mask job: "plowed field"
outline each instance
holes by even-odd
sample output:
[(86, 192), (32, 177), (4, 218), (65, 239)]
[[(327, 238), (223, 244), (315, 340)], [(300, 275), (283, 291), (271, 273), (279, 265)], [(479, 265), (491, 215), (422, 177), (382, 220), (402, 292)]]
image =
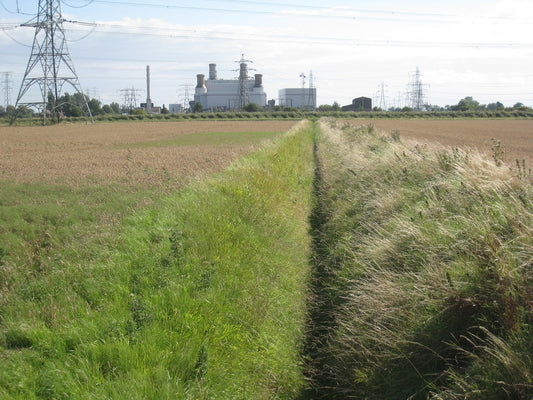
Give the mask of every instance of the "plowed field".
[(113, 123), (88, 125), (75, 124), (45, 127), (0, 127), (0, 180), (7, 180), (18, 183), (38, 182), (51, 183), (63, 183), (71, 185), (97, 184), (144, 185), (179, 185), (185, 180), (221, 170), (231, 162), (249, 152), (264, 139), (287, 130), (296, 123), (292, 121), (200, 121), (196, 122)]
[(533, 120), (513, 120), (509, 119), (495, 120), (482, 119), (464, 120), (422, 120), (394, 119), (390, 120), (380, 119), (370, 119), (368, 120), (354, 120), (350, 122), (357, 125), (366, 124), (372, 124), (378, 129), (387, 132), (398, 130), (401, 138), (412, 138), (422, 142), (437, 142), (446, 146), (475, 148), (485, 152), (490, 156), (492, 152), (493, 139), (500, 142), (504, 152), (504, 161), (511, 165), (517, 160), (525, 160), (529, 169), (533, 164)]

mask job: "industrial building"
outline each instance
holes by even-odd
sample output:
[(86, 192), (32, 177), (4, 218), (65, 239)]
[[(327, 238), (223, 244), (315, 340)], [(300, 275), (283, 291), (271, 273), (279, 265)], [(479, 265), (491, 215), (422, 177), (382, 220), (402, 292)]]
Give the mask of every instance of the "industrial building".
[(169, 113), (172, 114), (176, 113), (180, 113), (184, 111), (183, 105), (181, 104), (177, 104), (173, 103), (175, 104), (169, 104)]
[(204, 74), (198, 74), (194, 98), (194, 103), (199, 103), (204, 110), (222, 110), (241, 109), (248, 104), (253, 103), (264, 108), (267, 104), (267, 96), (263, 89), (262, 74), (255, 74), (254, 80), (248, 77), (248, 68), (247, 63), (250, 61), (243, 58), (239, 62), (240, 66), (239, 71), (239, 78), (230, 80), (224, 79), (218, 79), (217, 73), (216, 64), (209, 64), (209, 77), (206, 81)]
[(316, 88), (287, 88), (279, 90), (279, 102), (280, 106), (285, 107), (291, 107), (301, 109), (309, 109), (314, 110), (317, 105)]
[(348, 105), (342, 107), (342, 111), (372, 111), (372, 99), (367, 97), (360, 97), (352, 100), (352, 104)]

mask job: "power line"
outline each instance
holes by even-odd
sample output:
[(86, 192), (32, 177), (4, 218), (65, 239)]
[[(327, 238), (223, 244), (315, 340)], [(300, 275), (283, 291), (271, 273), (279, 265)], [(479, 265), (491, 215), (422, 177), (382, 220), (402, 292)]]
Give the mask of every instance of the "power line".
[(13, 11), (9, 9), (5, 6), (3, 1), (0, 1), (0, 7), (4, 9), (7, 12), (11, 14), (16, 14), (23, 15), (32, 16), (33, 14), (21, 12), (17, 0), (16, 7), (16, 11)]
[[(423, 41), (409, 41), (378, 39), (357, 39), (342, 37), (318, 37), (306, 36), (266, 34), (256, 34), (248, 33), (244, 36), (242, 33), (225, 31), (202, 31), (192, 28), (188, 30), (186, 29), (174, 30), (171, 28), (159, 28), (159, 32), (155, 32), (153, 27), (131, 25), (127, 26), (118, 24), (112, 24), (100, 23), (94, 24), (82, 23), (85, 25), (91, 25), (97, 27), (95, 31), (106, 34), (119, 34), (158, 37), (193, 39), (220, 40), (236, 40), (241, 41), (244, 39), (251, 40), (255, 42), (262, 42), (301, 43), (310, 45), (323, 44), (327, 45), (358, 46), (403, 47), (433, 47), (495, 49), (493, 48), (508, 49), (514, 49), (533, 48), (533, 43), (506, 42), (508, 43), (473, 42), (469, 43)], [(106, 28), (119, 29), (114, 31), (101, 31), (97, 28)], [(79, 23), (75, 21), (66, 21), (77, 24)], [(70, 31), (77, 31), (71, 28)], [(125, 28), (130, 30), (122, 30)]]
[(86, 3), (80, 6), (76, 6), (71, 4), (65, 0), (63, 0), (63, 3), (67, 5), (68, 7), (73, 8), (84, 8), (90, 5), (95, 1), (93, 0), (86, 0)]
[[(272, 5), (293, 8), (279, 11), (272, 11), (253, 9), (200, 7), (160, 3), (139, 2), (115, 0), (93, 0), (93, 3), (123, 6), (176, 9), (207, 12), (267, 15), (272, 15), (309, 18), (318, 18), (356, 20), (406, 20), (410, 22), (429, 22), (433, 23), (444, 22), (451, 22), (459, 17), (453, 14), (437, 13), (426, 13), (418, 12), (377, 10), (365, 9), (356, 9), (349, 7), (336, 7), (314, 6), (280, 3), (254, 2), (246, 0), (233, 1), (241, 4), (273, 6)], [(489, 17), (477, 16), (477, 18), (484, 19), (494, 22), (501, 21), (521, 21), (525, 24), (533, 24), (529, 19), (509, 17)], [(294, 10), (294, 8), (310, 11), (317, 11), (314, 13)]]

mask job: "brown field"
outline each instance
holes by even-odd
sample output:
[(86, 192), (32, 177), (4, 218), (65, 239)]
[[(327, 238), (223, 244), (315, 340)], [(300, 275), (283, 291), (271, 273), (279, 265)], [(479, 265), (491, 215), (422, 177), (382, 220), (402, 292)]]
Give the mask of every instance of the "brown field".
[(494, 140), (499, 141), (504, 151), (504, 161), (513, 167), (517, 160), (525, 160), (527, 169), (533, 166), (533, 120), (513, 120), (509, 119), (495, 120), (482, 119), (464, 120), (420, 120), (398, 119), (387, 120), (383, 119), (369, 119), (367, 120), (353, 120), (349, 122), (358, 125), (372, 125), (376, 128), (385, 132), (399, 131), (401, 138), (411, 138), (421, 142), (437, 142), (446, 146), (468, 148), (474, 148), (486, 153), (490, 158)]
[[(0, 180), (7, 180), (18, 183), (62, 183), (72, 185), (99, 184), (141, 185), (159, 186), (163, 185), (178, 186), (192, 178), (219, 171), (238, 158), (249, 152), (267, 136), (263, 132), (284, 132), (294, 125), (296, 121), (196, 121), (192, 122), (107, 123), (88, 125), (75, 124), (44, 127), (0, 127)], [(255, 131), (257, 138), (248, 133), (245, 140), (239, 140), (238, 135), (227, 134), (221, 138), (219, 132), (246, 133)]]
[[(187, 122), (107, 123), (91, 125), (74, 124), (45, 127), (0, 127), (0, 179), (20, 183), (37, 182), (75, 185), (96, 184), (142, 185), (157, 186), (178, 186), (193, 178), (203, 176), (221, 170), (233, 161), (249, 152), (265, 138), (264, 132), (283, 132), (295, 125), (296, 121), (191, 121)], [(492, 155), (493, 139), (499, 140), (504, 151), (504, 160), (513, 167), (515, 160), (525, 160), (529, 169), (533, 163), (533, 120), (412, 120), (358, 119), (348, 121), (355, 125), (370, 124), (385, 132), (399, 131), (402, 138), (410, 138), (422, 142), (437, 142), (446, 146), (475, 148)], [(219, 132), (236, 133), (220, 137)], [(258, 133), (255, 138), (249, 132)]]

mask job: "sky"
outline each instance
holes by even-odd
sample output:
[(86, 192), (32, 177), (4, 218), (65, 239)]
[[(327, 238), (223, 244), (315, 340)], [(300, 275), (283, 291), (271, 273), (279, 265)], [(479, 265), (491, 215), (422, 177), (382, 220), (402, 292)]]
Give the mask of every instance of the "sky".
[[(501, 102), (508, 107), (520, 102), (533, 107), (533, 0), (431, 0), (318, 1), (312, 0), (263, 1), (247, 0), (129, 0), (63, 0), (61, 4), (64, 30), (70, 55), (84, 92), (106, 104), (113, 102), (124, 103), (125, 89), (135, 89), (140, 103), (146, 99), (146, 66), (151, 65), (151, 98), (155, 105), (178, 103), (193, 97), (197, 74), (208, 74), (208, 63), (217, 63), (218, 78), (237, 79), (238, 60), (244, 55), (252, 74), (260, 72), (268, 99), (278, 100), (278, 89), (309, 86), (311, 75), (319, 104), (350, 104), (353, 98), (364, 96), (374, 98), (374, 104), (388, 108), (408, 105), (406, 97), (418, 69), (426, 103), (443, 106), (456, 104), (464, 97), (471, 96), (482, 104)], [(32, 49), (34, 28), (19, 26), (36, 16), (39, 0), (0, 0), (0, 105), (15, 102)]]

